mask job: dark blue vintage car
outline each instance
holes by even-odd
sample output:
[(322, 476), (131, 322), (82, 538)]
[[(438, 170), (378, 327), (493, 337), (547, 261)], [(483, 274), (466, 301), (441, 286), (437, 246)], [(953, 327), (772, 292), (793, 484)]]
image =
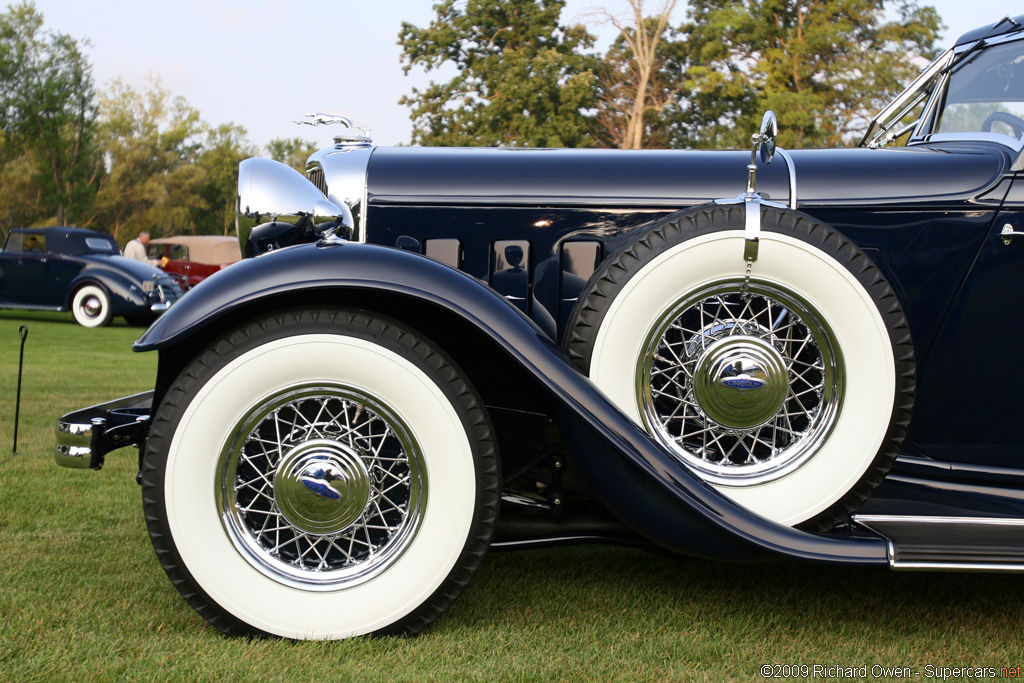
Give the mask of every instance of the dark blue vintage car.
[(148, 323), (181, 296), (181, 290), (169, 276), (153, 266), (122, 257), (114, 239), (108, 234), (77, 228), (54, 227), (12, 230), (0, 252), (0, 308), (28, 310), (71, 311), (79, 324), (86, 327), (105, 326), (116, 316), (123, 316), (132, 323)]
[(314, 117), (343, 125), (335, 145), (310, 157), (307, 178), (268, 160), (247, 160), (240, 167), (238, 235), (248, 259), (215, 275), (155, 323), (134, 347), (160, 353), (155, 390), (64, 416), (58, 429), (60, 465), (99, 468), (109, 450), (138, 443), (145, 512), (153, 545), (172, 583), (205, 618), (226, 632), (326, 639), (373, 632), (415, 633), (441, 614), (467, 585), (485, 551), (584, 542), (655, 545), (695, 556), (746, 560), (782, 557), (899, 569), (1024, 571), (1024, 438), (1017, 422), (1024, 369), (1007, 355), (1006, 341), (1024, 337), (1024, 289), (1016, 283), (1024, 268), (1024, 15), (967, 33), (871, 124), (860, 149), (787, 151), (775, 148), (775, 117), (767, 115), (748, 152), (380, 148), (340, 117)]

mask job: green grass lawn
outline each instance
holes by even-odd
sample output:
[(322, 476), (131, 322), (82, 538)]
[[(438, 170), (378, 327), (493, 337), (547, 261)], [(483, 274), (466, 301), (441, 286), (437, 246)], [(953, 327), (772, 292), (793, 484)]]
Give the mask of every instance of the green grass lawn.
[[(164, 575), (149, 544), (142, 515), (134, 448), (110, 454), (103, 472), (62, 470), (52, 462), (55, 419), (72, 409), (152, 388), (157, 356), (131, 353), (130, 345), (142, 330), (118, 325), (89, 331), (74, 324), (70, 315), (0, 312), (0, 629), (0, 681), (384, 681), (511, 680), (516, 681), (757, 680), (763, 664), (914, 667), (921, 673), (904, 680), (927, 680), (925, 666), (1015, 666), (1024, 663), (1022, 576), (985, 574), (919, 574), (787, 563), (741, 565), (698, 561), (627, 549), (578, 547), (490, 555), (463, 597), (437, 622), (417, 639), (363, 638), (325, 644), (226, 639), (190, 609)], [(28, 324), (18, 455), (11, 455), (20, 327)]]

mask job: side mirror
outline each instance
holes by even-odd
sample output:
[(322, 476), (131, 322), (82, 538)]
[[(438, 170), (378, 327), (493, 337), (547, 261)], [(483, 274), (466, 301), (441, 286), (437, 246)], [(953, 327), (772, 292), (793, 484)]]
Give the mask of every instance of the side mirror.
[(773, 111), (769, 110), (764, 113), (759, 133), (753, 134), (751, 138), (752, 147), (750, 161), (747, 167), (748, 176), (746, 193), (750, 195), (754, 193), (757, 167), (756, 161), (759, 154), (762, 164), (768, 165), (773, 158), (776, 150), (776, 140), (778, 129), (777, 120)]
[(774, 156), (776, 149), (776, 140), (778, 132), (777, 118), (773, 111), (767, 110), (763, 117), (759, 134), (759, 153), (761, 162), (765, 165), (770, 164)]

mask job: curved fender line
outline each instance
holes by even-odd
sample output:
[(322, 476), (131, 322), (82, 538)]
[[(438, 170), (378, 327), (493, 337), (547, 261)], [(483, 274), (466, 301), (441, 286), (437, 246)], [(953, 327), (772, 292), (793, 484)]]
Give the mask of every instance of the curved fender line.
[[(720, 494), (649, 438), (645, 431), (620, 412), (589, 379), (574, 368), (559, 348), (530, 320), (498, 294), (466, 274), (435, 261), (406, 251), (356, 243), (301, 245), (240, 262), (202, 282), (152, 325), (134, 345), (136, 352), (171, 347), (233, 309), (272, 295), (317, 288), (359, 288), (389, 291), (427, 301), (460, 315), (488, 336), (556, 397), (563, 410), (589, 427), (614, 450), (614, 456), (642, 472), (680, 508), (665, 510), (667, 524), (692, 524), (695, 517), (716, 531), (747, 542), (755, 548), (791, 557), (832, 562), (888, 566), (887, 546), (881, 538), (852, 538), (812, 534), (764, 520)], [(586, 456), (600, 457), (610, 449), (597, 449)]]

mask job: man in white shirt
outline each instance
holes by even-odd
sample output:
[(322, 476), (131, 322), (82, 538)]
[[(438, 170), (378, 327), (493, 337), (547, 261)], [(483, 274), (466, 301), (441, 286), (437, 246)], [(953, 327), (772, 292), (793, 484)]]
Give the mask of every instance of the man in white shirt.
[(144, 262), (154, 266), (161, 265), (162, 259), (152, 259), (148, 258), (148, 246), (150, 239), (150, 233), (144, 230), (139, 233), (137, 237), (127, 243), (123, 251), (123, 255), (128, 258)]

